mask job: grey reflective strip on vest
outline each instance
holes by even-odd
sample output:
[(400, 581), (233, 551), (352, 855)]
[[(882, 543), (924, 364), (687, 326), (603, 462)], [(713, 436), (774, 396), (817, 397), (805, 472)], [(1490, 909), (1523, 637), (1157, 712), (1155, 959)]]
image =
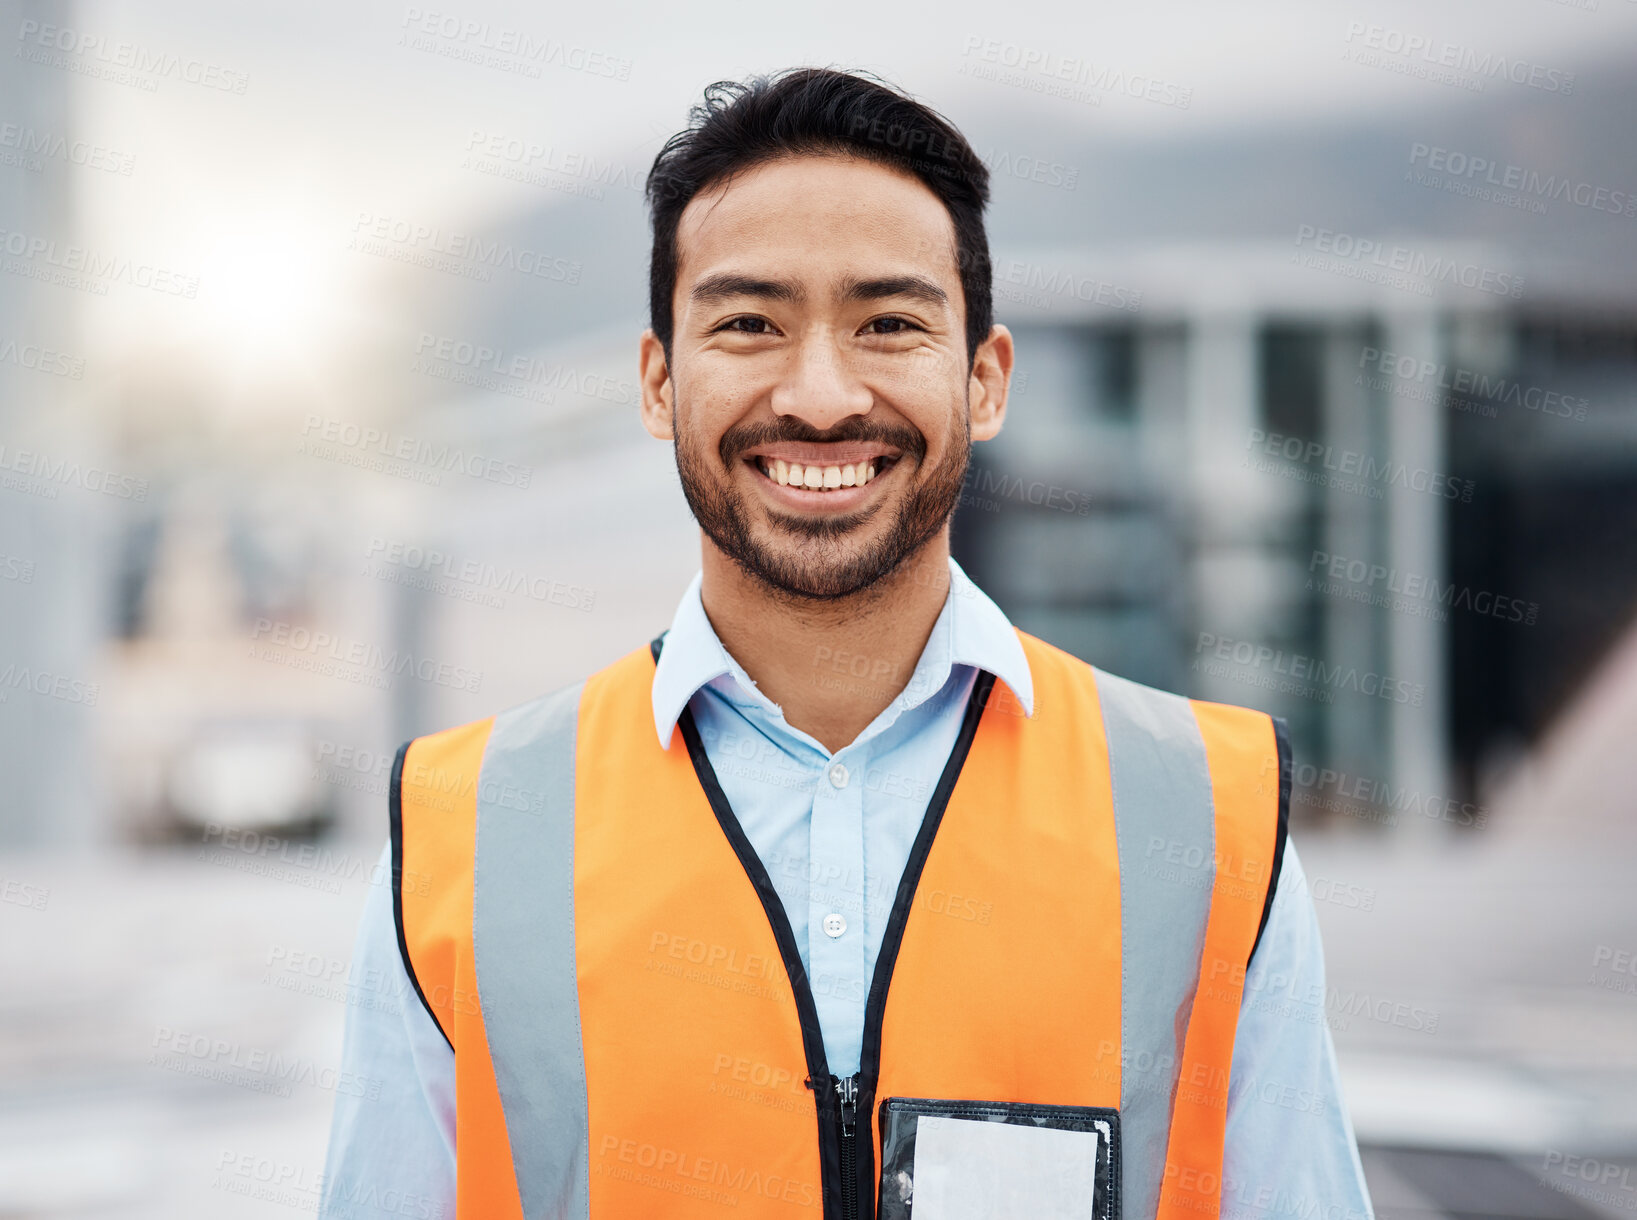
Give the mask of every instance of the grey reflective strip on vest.
[(525, 1220), (589, 1217), (588, 1106), (577, 988), (573, 898), (575, 755), (578, 709), (583, 682), (497, 716), (488, 742), (479, 785), (474, 871), (474, 966), (488, 1043), (501, 1098)]
[(1121, 1116), (1123, 1213), (1128, 1216), (1152, 1216), (1156, 1211), (1165, 1163), (1172, 1100), (1193, 999), (1214, 882), (1214, 813), (1203, 739), (1188, 700), (1096, 670), (1096, 679), (1109, 752), (1121, 890), (1122, 948), (1122, 1067)]

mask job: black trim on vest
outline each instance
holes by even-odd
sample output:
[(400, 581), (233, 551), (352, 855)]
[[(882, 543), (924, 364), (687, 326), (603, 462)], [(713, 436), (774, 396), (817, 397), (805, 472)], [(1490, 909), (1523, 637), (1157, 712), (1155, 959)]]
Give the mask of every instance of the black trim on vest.
[(452, 1052), (453, 1044), (429, 1002), (417, 977), (408, 947), (403, 918), (402, 884), (403, 866), (403, 835), (401, 793), (402, 770), (412, 740), (403, 744), (397, 751), (389, 784), (389, 805), (391, 852), (391, 876), (394, 922), (398, 946), (405, 971), (415, 993)]
[[(875, 1092), (879, 1073), (882, 1031), (887, 994), (913, 899), (936, 833), (970, 749), (996, 679), (993, 673), (979, 670), (958, 735), (910, 851), (885, 931), (867, 1000), (863, 1032), (858, 1110), (872, 1129), (875, 1125)], [(869, 1137), (859, 1140), (858, 1184), (866, 1193), (866, 1209), (873, 1208), (877, 1195), (873, 1143)]]
[(1276, 740), (1279, 775), (1279, 800), (1276, 836), (1269, 880), (1263, 908), (1255, 940), (1247, 963), (1253, 958), (1269, 919), (1278, 884), (1287, 837), (1293, 778), (1293, 756), (1285, 718), (1272, 716)]
[(677, 724), (689, 753), (695, 773), (720, 826), (755, 889), (772, 930), (794, 993), (808, 1073), (808, 1082), (816, 1097), (821, 1158), (821, 1186), (825, 1216), (839, 1216), (841, 1203), (839, 1180), (840, 1147), (836, 1136), (835, 1111), (822, 1035), (811, 987), (785, 909), (767, 871), (729, 804), (709, 761), (690, 708), (684, 707)]
[[(677, 721), (697, 776), (720, 825), (757, 892), (777, 942), (794, 993), (809, 1074), (807, 1084), (814, 1091), (817, 1108), (824, 1215), (835, 1219), (843, 1214), (840, 1146), (837, 1130), (838, 1107), (833, 1090), (815, 1000), (782, 900), (727, 800), (707, 756), (690, 709), (685, 707)], [(965, 761), (996, 677), (980, 670), (968, 703), (961, 729), (929, 804), (900, 882), (878, 957), (865, 1011), (858, 1103), (860, 1119), (854, 1193), (860, 1214), (871, 1214), (876, 1196), (872, 1138), (874, 1094), (879, 1067), (881, 1027), (888, 986), (916, 888), (939, 823)], [(663, 635), (650, 643), (656, 666), (662, 647)]]

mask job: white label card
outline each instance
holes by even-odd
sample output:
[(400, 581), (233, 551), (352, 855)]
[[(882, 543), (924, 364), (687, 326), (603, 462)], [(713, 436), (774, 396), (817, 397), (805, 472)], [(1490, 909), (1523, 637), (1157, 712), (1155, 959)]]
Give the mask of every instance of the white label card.
[(924, 1115), (918, 1117), (915, 1134), (912, 1207), (914, 1220), (1093, 1220), (1099, 1134), (1096, 1130), (1080, 1131), (1000, 1122)]

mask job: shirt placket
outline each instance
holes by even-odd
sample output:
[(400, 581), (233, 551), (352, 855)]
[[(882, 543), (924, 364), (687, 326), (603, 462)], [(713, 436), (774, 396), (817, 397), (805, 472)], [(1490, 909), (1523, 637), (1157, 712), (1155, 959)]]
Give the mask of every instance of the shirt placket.
[(835, 1059), (830, 1068), (841, 1075), (856, 1070), (860, 1054), (867, 981), (865, 977), (865, 921), (863, 905), (867, 887), (864, 852), (864, 809), (866, 750), (855, 744), (830, 757), (816, 778), (809, 841), (810, 848), (808, 946), (814, 996), (820, 1022)]

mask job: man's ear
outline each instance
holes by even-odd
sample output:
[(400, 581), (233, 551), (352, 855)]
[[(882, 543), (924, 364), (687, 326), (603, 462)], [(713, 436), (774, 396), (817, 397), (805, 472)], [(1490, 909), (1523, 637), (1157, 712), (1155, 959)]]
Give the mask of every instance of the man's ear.
[(990, 440), (1000, 432), (1005, 418), (1014, 353), (1012, 337), (1006, 326), (994, 324), (986, 340), (977, 349), (970, 378), (969, 389), (971, 434), (974, 441)]
[(664, 349), (655, 332), (650, 328), (644, 331), (640, 341), (639, 360), (639, 377), (641, 389), (641, 410), (642, 422), (649, 433), (658, 440), (674, 440), (674, 393)]

